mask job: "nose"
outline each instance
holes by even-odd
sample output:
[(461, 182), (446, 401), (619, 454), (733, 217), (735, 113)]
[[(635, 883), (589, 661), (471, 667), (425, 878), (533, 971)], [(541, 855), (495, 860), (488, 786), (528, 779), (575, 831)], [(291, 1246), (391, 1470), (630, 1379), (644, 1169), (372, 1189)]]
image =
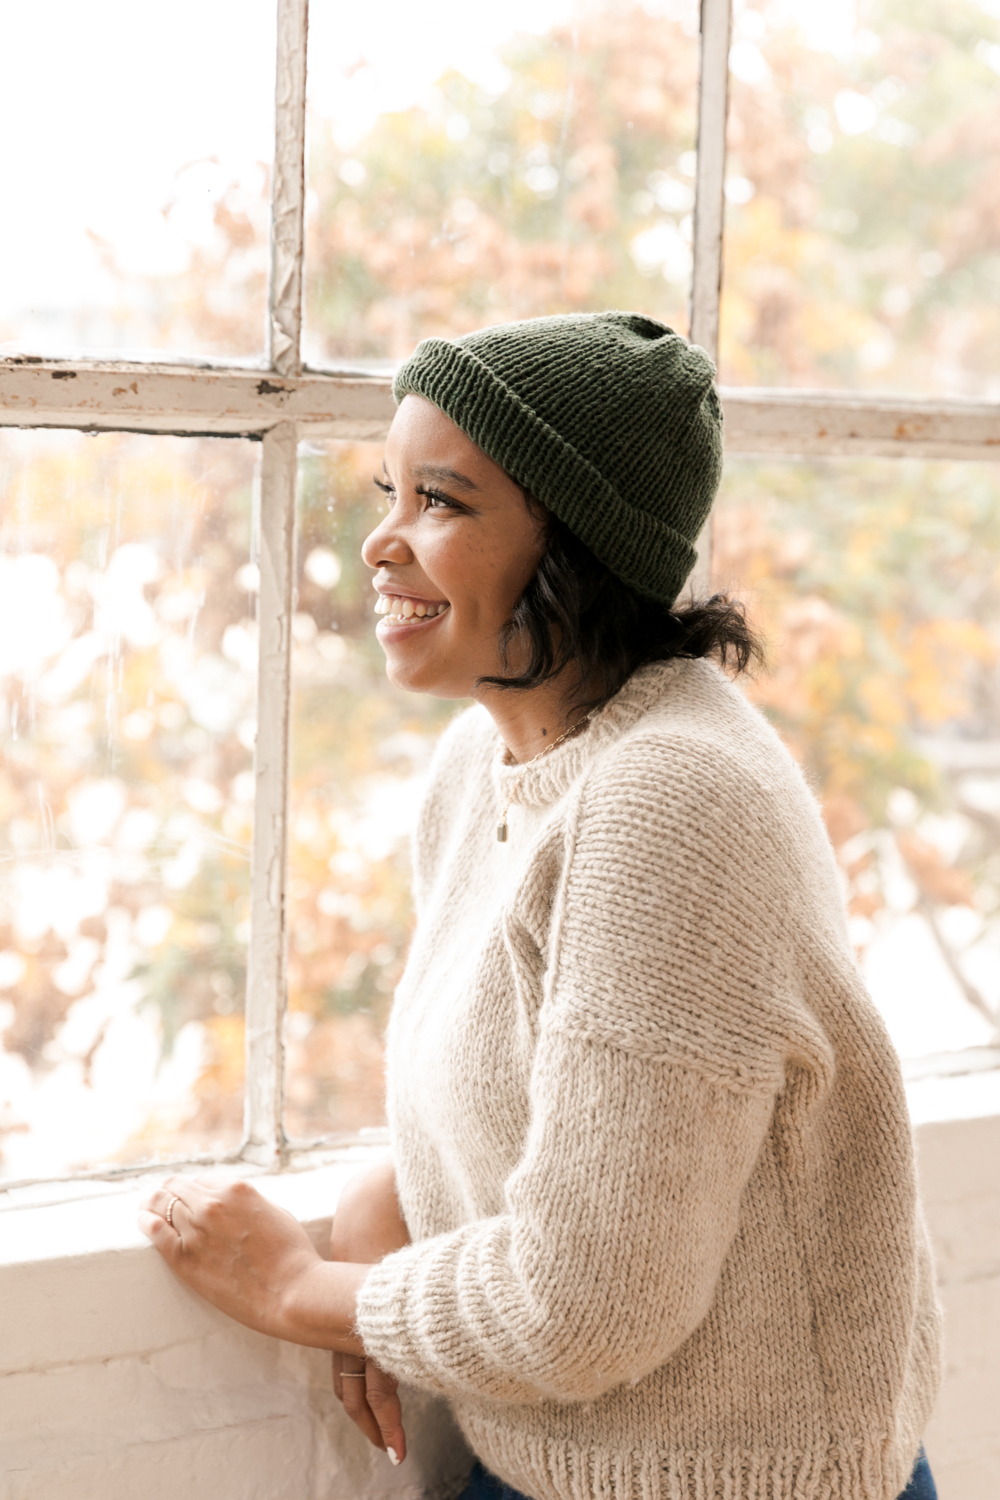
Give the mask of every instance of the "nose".
[(397, 509), (395, 505), (391, 511), (368, 536), (362, 546), (361, 555), (365, 564), (374, 571), (386, 564), (402, 565), (413, 561), (412, 551), (405, 539), (395, 518)]

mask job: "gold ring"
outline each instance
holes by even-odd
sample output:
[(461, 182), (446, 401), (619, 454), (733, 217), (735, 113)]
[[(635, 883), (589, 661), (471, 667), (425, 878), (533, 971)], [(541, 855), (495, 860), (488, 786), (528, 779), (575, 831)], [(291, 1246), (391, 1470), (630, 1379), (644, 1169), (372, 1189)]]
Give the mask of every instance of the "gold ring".
[(169, 1202), (164, 1216), (166, 1221), (172, 1228), (177, 1228), (174, 1224), (173, 1217), (174, 1206), (181, 1201), (177, 1195), (173, 1195)]
[(354, 1372), (350, 1372), (340, 1371), (341, 1378), (366, 1378), (366, 1371)]

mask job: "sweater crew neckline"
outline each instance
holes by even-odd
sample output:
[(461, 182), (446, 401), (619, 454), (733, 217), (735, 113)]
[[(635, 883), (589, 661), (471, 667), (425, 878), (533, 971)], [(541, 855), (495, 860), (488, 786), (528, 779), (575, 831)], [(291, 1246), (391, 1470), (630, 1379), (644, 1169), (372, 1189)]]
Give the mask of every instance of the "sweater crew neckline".
[(596, 713), (586, 730), (532, 763), (509, 762), (507, 746), (499, 737), (492, 765), (493, 778), (498, 797), (506, 804), (537, 808), (554, 804), (576, 782), (588, 764), (604, 749), (619, 739), (665, 697), (681, 669), (690, 667), (692, 662), (676, 659), (668, 662), (654, 662), (638, 668), (615, 697)]

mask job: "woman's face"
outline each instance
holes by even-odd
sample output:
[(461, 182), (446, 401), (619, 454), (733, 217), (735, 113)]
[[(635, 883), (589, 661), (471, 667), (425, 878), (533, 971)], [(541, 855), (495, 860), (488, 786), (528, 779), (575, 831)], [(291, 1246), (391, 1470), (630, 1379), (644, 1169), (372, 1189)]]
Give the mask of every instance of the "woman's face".
[(365, 563), (375, 571), (377, 634), (386, 655), (388, 677), (396, 686), (445, 698), (471, 697), (477, 678), (502, 673), (497, 639), (544, 552), (544, 528), (528, 508), (521, 489), (446, 416), (425, 398), (408, 394), (399, 407), (386, 442), (382, 482), (390, 504), (389, 513), (367, 539), (361, 552)]

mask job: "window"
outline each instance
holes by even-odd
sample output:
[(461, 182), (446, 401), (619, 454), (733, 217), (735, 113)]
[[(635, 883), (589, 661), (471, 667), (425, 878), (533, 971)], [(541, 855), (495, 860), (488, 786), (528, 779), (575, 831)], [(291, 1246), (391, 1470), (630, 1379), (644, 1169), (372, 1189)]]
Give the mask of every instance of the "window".
[[(0, 20), (4, 108), (15, 115), (43, 54), (58, 108), (3, 171), (14, 232), (0, 250), (0, 426), (5, 841), (0, 890), (0, 1174), (13, 1180), (220, 1154), (273, 1165), (298, 1143), (381, 1125), (380, 1031), (408, 938), (405, 837), (428, 752), (449, 708), (400, 697), (383, 681), (358, 545), (374, 514), (370, 470), (392, 414), (390, 370), (419, 337), (534, 314), (632, 304), (690, 331), (721, 362), (729, 463), (712, 536), (703, 539), (697, 582), (744, 589), (771, 637), (777, 670), (753, 686), (822, 794), (867, 975), (914, 1074), (980, 1074), (995, 1089), (1000, 988), (1000, 640), (995, 178), (1000, 100), (1000, 18), (986, 1), (858, 0), (856, 7), (777, 0), (694, 0), (515, 0), (500, 13), (434, 0), (415, 10), (384, 0), (349, 15), (322, 0), (174, 8), (169, 36), (119, 0), (62, 6), (44, 49), (31, 45), (42, 11)], [(100, 71), (135, 99), (128, 133), (73, 80)]]

